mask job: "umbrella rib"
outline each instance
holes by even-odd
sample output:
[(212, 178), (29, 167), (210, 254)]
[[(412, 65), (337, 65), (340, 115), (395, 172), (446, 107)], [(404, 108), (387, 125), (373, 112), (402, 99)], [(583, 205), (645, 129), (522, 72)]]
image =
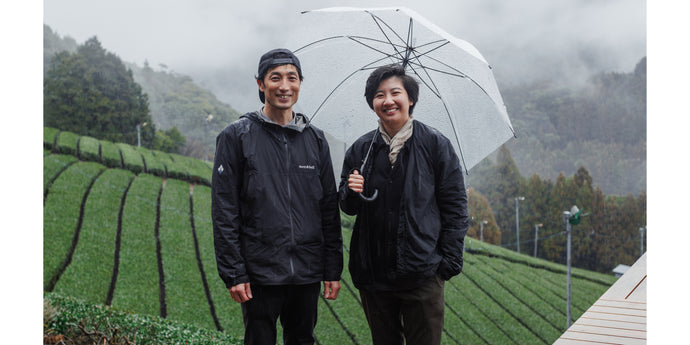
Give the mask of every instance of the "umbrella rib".
[[(383, 34), (385, 35), (388, 40), (388, 37), (385, 33), (385, 32), (379, 23), (379, 22), (386, 26), (390, 31), (391, 32), (402, 42), (405, 42), (405, 40), (387, 23), (382, 19), (379, 17), (368, 11), (365, 11), (370, 14)], [(393, 44), (392, 41), (389, 40), (390, 43)]]
[(363, 39), (381, 43), (389, 43), (389, 42), (378, 40), (372, 38), (361, 36), (339, 35), (335, 36), (322, 38), (309, 43), (301, 47), (294, 50), (293, 53), (300, 53), (304, 49), (313, 45), (326, 41), (333, 40), (341, 38), (346, 38), (352, 40), (368, 47), (374, 50), (381, 51), (369, 45), (367, 45), (357, 40), (358, 39)]
[[(425, 55), (428, 58), (442, 65), (447, 67), (452, 70), (457, 72), (457, 74), (439, 70), (424, 65), (418, 62), (416, 65), (425, 70), (430, 70), (444, 74), (468, 79), (470, 81), (475, 85), (495, 103), (493, 99), (482, 85), (481, 85), (470, 76), (447, 64), (431, 56)], [(419, 61), (419, 57), (416, 56), (417, 61)]]
[[(433, 93), (438, 97), (443, 105), (446, 114), (453, 130), (454, 137), (457, 144), (460, 155), (460, 159), (462, 160), (462, 165), (465, 169), (466, 174), (468, 174), (468, 170), (466, 168), (466, 163), (462, 146), (454, 123), (451, 116), (450, 111), (444, 99), (440, 94), (440, 91), (429, 74), (426, 67), (420, 64), (419, 67), (423, 70), (427, 77), (433, 88), (425, 81), (415, 68), (411, 66), (412, 71), (415, 73), (430, 90)], [(415, 53), (415, 57), (418, 61), (419, 58)]]
[[(421, 82), (436, 96), (441, 99), (443, 99), (442, 98), (438, 89), (429, 75), (428, 72), (424, 71), (427, 76), (427, 77), (431, 82), (433, 86), (432, 88), (427, 81), (420, 75), (414, 67), (413, 68), (411, 63), (410, 65), (410, 69), (414, 72), (414, 74), (418, 76)], [(423, 69), (425, 67), (420, 65), (419, 67)]]
[(315, 119), (318, 114), (320, 110), (331, 97), (340, 86), (357, 73), (364, 70), (373, 69), (370, 66), (375, 64), (389, 57), (387, 56), (372, 62), (363, 66), (356, 70), (351, 73), (337, 84), (329, 93), (319, 105), (314, 112), (312, 116), (311, 121)]
[[(444, 62), (437, 59), (432, 56), (426, 55), (428, 52), (424, 53), (424, 56), (431, 60), (432, 60), (458, 73), (453, 73), (432, 68), (419, 63), (418, 64), (420, 67), (448, 75), (461, 77), (466, 78), (471, 81), (478, 87), (486, 94), (490, 97), (490, 96), (482, 86), (473, 79), (473, 78), (461, 71), (452, 66), (451, 66)], [(435, 50), (440, 48), (446, 44), (437, 47), (432, 50)], [(416, 56), (417, 61), (419, 61), (419, 56)]]
[(411, 60), (410, 64), (432, 71), (447, 75), (452, 76), (471, 79), (470, 77), (465, 74), (461, 72), (455, 73), (450, 72), (427, 66), (426, 66), (421, 63), (417, 62), (412, 62)]
[(426, 57), (442, 65), (447, 67), (451, 70), (458, 73), (455, 73), (425, 66), (421, 63), (416, 63), (418, 66), (444, 74), (449, 75), (461, 77), (467, 77), (466, 74), (447, 64), (430, 55), (429, 54), (445, 46), (451, 42), (444, 40), (437, 40), (439, 41), (430, 42), (418, 47), (428, 46), (428, 45), (436, 43), (443, 43), (425, 52), (421, 52), (415, 48), (413, 51), (415, 56), (415, 60), (419, 61), (421, 57)]
[[(435, 51), (449, 44), (450, 44), (450, 42), (446, 40), (436, 40), (438, 41), (429, 42), (423, 45), (422, 45), (415, 47), (415, 52), (418, 52), (420, 56), (426, 56)], [(436, 44), (437, 43), (442, 43), (430, 49), (430, 50), (423, 52), (419, 51), (419, 48), (428, 46), (432, 44)]]
[[(348, 36), (346, 37), (364, 46), (382, 54), (385, 55), (386, 58), (395, 56), (397, 54), (390, 54), (384, 51), (374, 47), (359, 40), (357, 39), (365, 39), (381, 43), (388, 43), (392, 45), (394, 45), (390, 42), (387, 42), (366, 37), (356, 36)], [(398, 53), (397, 49), (393, 48), (397, 51), (395, 52)]]
[(405, 68), (409, 61), (410, 55), (413, 51), (414, 48), (413, 48), (411, 44), (413, 32), (413, 21), (411, 17), (409, 20), (408, 28), (408, 32), (405, 53), (405, 57), (403, 58), (402, 65), (403, 69)]
[[(294, 50), (295, 53), (301, 53), (302, 50), (313, 45), (326, 41), (331, 40), (342, 38), (346, 38), (372, 50), (377, 52), (383, 54), (386, 58), (395, 56), (397, 54), (391, 54), (384, 51), (364, 42), (365, 41), (370, 41), (379, 43), (395, 45), (395, 44), (388, 41), (381, 40), (368, 37), (360, 36), (338, 35), (340, 36), (335, 36), (323, 38), (312, 42), (308, 44)], [(397, 49), (395, 53), (398, 53)]]
[(340, 35), (336, 35), (338, 36), (334, 36), (322, 38), (309, 43), (301, 47), (294, 50), (293, 53), (297, 53), (304, 49), (308, 47), (324, 41), (332, 40), (341, 38), (345, 38), (353, 40), (374, 50), (381, 51), (380, 50), (364, 43), (358, 40), (368, 40), (374, 42), (394, 45), (398, 47), (402, 47), (400, 45), (396, 45), (388, 41), (362, 36)]
[(400, 56), (400, 60), (404, 59), (401, 52), (399, 51), (398, 51), (397, 47), (392, 41), (386, 33), (384, 29), (382, 28), (381, 23), (384, 25), (392, 32), (397, 36), (400, 41), (405, 42), (397, 33), (396, 31), (391, 28), (388, 24), (379, 17), (370, 12), (367, 11), (372, 17), (375, 23), (383, 35), (391, 46), (395, 51), (398, 56)]
[[(417, 63), (409, 65), (412, 70), (419, 78), (430, 90), (433, 93), (440, 99), (443, 100), (440, 94), (440, 91), (429, 74), (427, 69), (434, 70), (425, 66), (419, 62), (419, 56), (417, 56), (416, 51), (413, 51)], [(429, 85), (425, 79), (421, 76), (413, 66), (416, 65), (423, 70), (429, 80), (433, 86), (433, 88)], [(438, 71), (442, 74), (444, 72)], [(445, 107), (445, 101), (444, 104)]]

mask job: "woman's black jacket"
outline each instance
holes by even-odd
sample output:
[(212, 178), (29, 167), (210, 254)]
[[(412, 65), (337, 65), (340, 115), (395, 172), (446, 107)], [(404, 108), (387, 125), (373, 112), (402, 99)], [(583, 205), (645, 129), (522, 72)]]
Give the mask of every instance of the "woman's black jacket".
[[(376, 208), (382, 203), (364, 201), (354, 192), (347, 187), (347, 179), (353, 169), (359, 170), (376, 131), (371, 131), (355, 141), (346, 153), (342, 170), (339, 194), (341, 210), (350, 215), (357, 215), (350, 246), (349, 269), (354, 283), (358, 288), (371, 289), (381, 277), (374, 277), (372, 265), (390, 264), (384, 271), (390, 272), (388, 279), (406, 281), (423, 280), (436, 273), (443, 279), (448, 280), (462, 271), (464, 238), (468, 228), (467, 200), (462, 169), (457, 156), (449, 140), (435, 129), (415, 120), (412, 137), (408, 139), (398, 158), (406, 160), (402, 166), (405, 170), (397, 233), (393, 250), (387, 250), (395, 257), (391, 260), (373, 261), (373, 249), (366, 232), (376, 230), (369, 228), (374, 218), (387, 214), (385, 210)], [(372, 156), (379, 150), (389, 148), (378, 134), (372, 148)], [(365, 178), (365, 195), (370, 196), (374, 191), (367, 187), (368, 162), (363, 174)]]

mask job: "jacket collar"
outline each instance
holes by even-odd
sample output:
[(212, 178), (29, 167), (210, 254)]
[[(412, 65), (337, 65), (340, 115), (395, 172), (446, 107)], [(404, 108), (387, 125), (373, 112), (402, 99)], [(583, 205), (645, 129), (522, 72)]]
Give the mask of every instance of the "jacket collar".
[(261, 109), (245, 114), (243, 116), (263, 125), (273, 126), (280, 127), (293, 130), (301, 133), (307, 127), (308, 123), (305, 116), (299, 113), (294, 113), (293, 120), (285, 125), (280, 125), (271, 120), (268, 116), (265, 115)]

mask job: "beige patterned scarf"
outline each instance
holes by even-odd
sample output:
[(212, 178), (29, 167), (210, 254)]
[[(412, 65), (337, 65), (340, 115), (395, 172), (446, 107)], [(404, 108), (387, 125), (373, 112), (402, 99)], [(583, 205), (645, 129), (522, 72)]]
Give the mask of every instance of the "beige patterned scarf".
[(408, 120), (398, 132), (391, 138), (389, 134), (385, 130), (380, 120), (379, 121), (379, 130), (385, 142), (390, 146), (389, 159), (391, 166), (395, 164), (397, 157), (405, 142), (412, 136), (413, 128), (413, 119), (411, 115)]

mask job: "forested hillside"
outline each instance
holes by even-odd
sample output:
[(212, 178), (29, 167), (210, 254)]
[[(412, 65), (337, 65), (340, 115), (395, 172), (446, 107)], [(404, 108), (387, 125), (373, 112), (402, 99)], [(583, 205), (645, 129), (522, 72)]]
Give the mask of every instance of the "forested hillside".
[(176, 127), (187, 139), (186, 145), (179, 153), (184, 155), (207, 160), (212, 159), (215, 151), (215, 136), (230, 123), (239, 118), (240, 114), (228, 105), (219, 101), (213, 93), (199, 86), (188, 76), (180, 75), (161, 66), (161, 71), (155, 71), (146, 63), (142, 68), (132, 64), (127, 64), (133, 72), (135, 81), (141, 85), (143, 90), (149, 97), (149, 106), (153, 120), (157, 127), (164, 130)]
[[(566, 240), (563, 213), (575, 205), (587, 214), (578, 225), (573, 227), (572, 261), (575, 266), (608, 273), (619, 264), (632, 265), (646, 247), (646, 195), (644, 191), (637, 195), (616, 196), (606, 195), (585, 167), (580, 166), (573, 175), (567, 176), (561, 172), (554, 181), (534, 175), (527, 177), (521, 175), (510, 152), (505, 145), (499, 149), (495, 162), (484, 161), (470, 177), (476, 184), (470, 183), (471, 189), (486, 198), (486, 207), (490, 207), (489, 213), (480, 214), (470, 208), (472, 219), (470, 232), (477, 231), (482, 220), (488, 221), (483, 227), (499, 228), (499, 243), (507, 248), (561, 263), (566, 263)], [(519, 222), (519, 237), (516, 229)], [(470, 200), (470, 207), (475, 201)]]
[[(114, 54), (105, 50), (105, 55), (123, 65), (130, 71), (131, 76), (147, 98), (148, 113), (151, 119), (148, 129), (144, 124), (145, 120), (139, 120), (140, 129), (148, 139), (143, 143), (145, 147), (152, 148), (154, 141), (152, 128), (158, 129), (158, 149), (173, 146), (159, 141), (164, 140), (180, 141), (175, 137), (179, 132), (183, 137), (179, 149), (174, 149), (175, 153), (207, 160), (212, 159), (215, 149), (215, 136), (227, 125), (238, 118), (240, 114), (228, 105), (221, 102), (209, 91), (197, 85), (189, 76), (180, 75), (162, 65), (159, 71), (155, 71), (147, 63), (142, 67), (127, 62), (123, 62)], [(48, 26), (44, 24), (44, 70), (47, 76), (54, 68), (54, 60), (57, 53), (63, 52), (66, 59), (82, 61), (69, 55), (76, 53), (80, 46), (75, 40), (68, 36), (62, 37)], [(135, 123), (120, 130), (130, 138), (136, 138)], [(99, 113), (98, 109), (90, 109), (89, 114)], [(61, 115), (62, 119), (75, 117)], [(129, 140), (127, 142), (132, 144), (137, 142)], [(46, 125), (56, 126), (53, 122)], [(92, 41), (98, 42), (95, 36)], [(85, 125), (85, 121), (77, 122)], [(78, 131), (77, 127), (70, 130)], [(101, 65), (101, 70), (106, 71)]]
[(78, 43), (74, 39), (68, 36), (62, 37), (48, 26), (44, 25), (43, 35), (44, 41), (43, 47), (44, 51), (43, 53), (44, 57), (44, 77), (46, 72), (52, 68), (51, 60), (54, 55), (59, 52), (64, 51), (70, 53), (77, 51)]
[(510, 150), (522, 175), (529, 176), (535, 174), (553, 181), (561, 173), (568, 175), (575, 173), (580, 166), (585, 166), (605, 194), (625, 195), (629, 193), (636, 195), (646, 190), (646, 58), (642, 58), (633, 71), (625, 73), (603, 73), (590, 77), (586, 85), (574, 87), (559, 86), (558, 81), (542, 81), (501, 89), (512, 122), (518, 134), (518, 139), (509, 141), (507, 146)]
[(149, 114), (147, 95), (142, 93), (141, 86), (134, 81), (130, 70), (125, 67), (119, 57), (103, 48), (98, 40), (93, 37), (77, 47), (76, 52), (59, 51), (50, 60), (50, 68), (46, 72), (43, 84), (43, 119), (44, 125), (102, 139), (133, 144), (143, 143), (147, 147), (152, 147), (155, 142), (156, 131)]

